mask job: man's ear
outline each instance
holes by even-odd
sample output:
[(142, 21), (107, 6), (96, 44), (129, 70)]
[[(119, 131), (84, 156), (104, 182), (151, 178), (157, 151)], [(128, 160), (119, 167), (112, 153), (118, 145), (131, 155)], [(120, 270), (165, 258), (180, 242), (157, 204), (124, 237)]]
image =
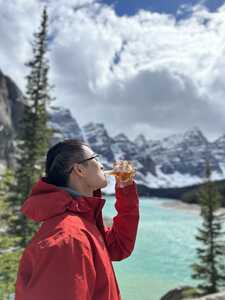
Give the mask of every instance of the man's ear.
[(75, 163), (73, 169), (74, 167), (74, 172), (75, 172), (77, 176), (84, 177), (86, 173), (85, 168), (80, 164)]

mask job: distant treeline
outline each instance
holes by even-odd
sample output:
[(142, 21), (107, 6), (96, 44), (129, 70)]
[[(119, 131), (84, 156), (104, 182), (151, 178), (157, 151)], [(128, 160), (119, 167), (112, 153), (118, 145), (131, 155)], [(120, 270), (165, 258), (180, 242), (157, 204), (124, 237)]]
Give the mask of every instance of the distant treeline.
[[(202, 185), (203, 184), (197, 184), (195, 185), (178, 188), (149, 188), (143, 185), (138, 185), (138, 191), (140, 196), (153, 197), (167, 198), (176, 199), (183, 201), (187, 203), (198, 203), (197, 198), (197, 193)], [(214, 181), (215, 185), (217, 189), (220, 193), (222, 197), (222, 206), (225, 207), (225, 180), (220, 180), (218, 181)]]

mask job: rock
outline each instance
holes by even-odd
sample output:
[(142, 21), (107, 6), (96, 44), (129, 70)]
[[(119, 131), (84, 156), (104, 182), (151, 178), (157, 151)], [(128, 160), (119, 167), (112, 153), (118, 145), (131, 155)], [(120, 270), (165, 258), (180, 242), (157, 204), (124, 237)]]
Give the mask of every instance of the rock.
[[(170, 175), (176, 172), (182, 175), (186, 175), (195, 176), (202, 178), (204, 177), (205, 159), (209, 159), (212, 171), (219, 174), (218, 176), (223, 174), (222, 170), (222, 166), (213, 154), (212, 149), (215, 153), (215, 148), (221, 147), (222, 141), (218, 142), (214, 147), (212, 145), (198, 128), (195, 127), (191, 130), (189, 130), (181, 134), (174, 134), (163, 139), (159, 141), (150, 141), (149, 146), (150, 150), (150, 154), (152, 158), (156, 163), (164, 174)], [(223, 156), (225, 152), (224, 150)]]
[(49, 120), (48, 125), (49, 127), (54, 129), (56, 131), (55, 132), (51, 141), (51, 145), (55, 144), (65, 139), (79, 139), (83, 141), (85, 141), (82, 131), (82, 130), (79, 126), (76, 120), (72, 115), (69, 109), (61, 108), (57, 107), (56, 111), (49, 111)]
[(225, 300), (225, 291), (223, 292), (212, 294), (210, 295), (200, 296), (196, 289), (192, 287), (186, 286), (182, 286), (184, 287), (179, 287), (174, 289), (170, 291), (159, 300)]
[(213, 294), (205, 296), (198, 298), (190, 298), (184, 300), (225, 300), (225, 292), (221, 292), (219, 293)]
[(160, 300), (183, 300), (185, 296), (186, 293), (188, 292), (192, 292), (193, 290), (193, 288), (189, 286), (181, 286), (169, 291), (168, 293), (163, 296)]
[(109, 135), (107, 131), (102, 123), (96, 123), (90, 122), (83, 127), (83, 131), (86, 139), (91, 146), (94, 152), (95, 152), (101, 155), (101, 160), (105, 160), (105, 165), (110, 164), (115, 161), (115, 158), (111, 147), (112, 143), (112, 140)]
[(1, 163), (9, 167), (14, 167), (14, 155), (15, 149), (14, 140), (16, 135), (19, 131), (20, 127), (20, 121), (22, 117), (25, 105), (25, 100), (20, 89), (16, 85), (10, 78), (6, 76), (0, 71), (0, 142), (1, 140), (0, 147), (0, 159)]

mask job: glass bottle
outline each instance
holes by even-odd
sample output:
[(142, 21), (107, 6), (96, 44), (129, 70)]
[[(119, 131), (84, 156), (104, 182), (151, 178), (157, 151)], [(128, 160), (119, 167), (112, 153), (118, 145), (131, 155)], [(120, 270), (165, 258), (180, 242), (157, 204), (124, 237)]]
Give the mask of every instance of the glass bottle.
[(106, 175), (110, 175), (114, 176), (118, 178), (122, 181), (128, 181), (132, 179), (135, 175), (135, 169), (130, 161), (122, 160), (124, 161), (118, 161), (113, 164), (113, 169), (104, 171), (104, 172)]

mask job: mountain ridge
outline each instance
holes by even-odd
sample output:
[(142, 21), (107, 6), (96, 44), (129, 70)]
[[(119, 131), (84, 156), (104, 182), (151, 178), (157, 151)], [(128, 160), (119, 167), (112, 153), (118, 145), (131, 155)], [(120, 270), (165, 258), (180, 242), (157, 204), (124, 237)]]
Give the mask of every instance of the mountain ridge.
[[(175, 134), (156, 140), (148, 139), (141, 133), (132, 141), (122, 132), (114, 136), (110, 136), (104, 124), (100, 122), (95, 123), (91, 121), (81, 127), (72, 115), (70, 110), (60, 107), (56, 111), (49, 109), (49, 127), (53, 128), (57, 130), (52, 140), (52, 145), (66, 138), (77, 138), (89, 143), (93, 150), (99, 154), (105, 169), (111, 168), (114, 161), (119, 160), (132, 160), (137, 171), (136, 176), (136, 182), (148, 188), (170, 188), (183, 187), (201, 183), (204, 178), (205, 159), (209, 159), (212, 169), (212, 180), (221, 180), (225, 178), (225, 134), (220, 136), (211, 143), (199, 128), (195, 126), (182, 133)], [(14, 82), (0, 71), (0, 111), (4, 111), (4, 118), (0, 113), (0, 137), (3, 142), (0, 148), (0, 163), (4, 163), (8, 165), (12, 164), (15, 147), (13, 142), (17, 129), (18, 122), (22, 117), (24, 105), (26, 105), (23, 95)], [(113, 189), (113, 182), (105, 192), (111, 193)]]

